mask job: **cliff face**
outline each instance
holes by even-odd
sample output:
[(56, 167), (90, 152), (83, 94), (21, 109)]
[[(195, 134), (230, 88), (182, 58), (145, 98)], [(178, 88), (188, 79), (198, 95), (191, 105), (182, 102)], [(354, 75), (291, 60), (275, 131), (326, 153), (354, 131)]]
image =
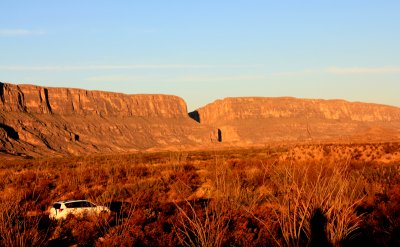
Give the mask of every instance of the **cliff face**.
[(221, 130), (223, 141), (232, 141), (253, 143), (277, 140), (281, 141), (290, 140), (305, 140), (309, 139), (324, 140), (351, 140), (364, 138), (366, 141), (375, 140), (379, 141), (392, 140), (400, 138), (400, 108), (383, 105), (342, 101), (344, 100), (322, 100), (300, 99), (286, 97), (280, 98), (245, 97), (247, 98), (229, 98), (218, 100), (199, 109), (190, 114), (201, 123), (211, 125)]
[(318, 100), (290, 98), (274, 98), (248, 97), (246, 98), (227, 98), (222, 100), (218, 100), (197, 110), (200, 116), (202, 123), (215, 123), (221, 120), (255, 119), (278, 118), (303, 118), (333, 120), (348, 120), (368, 122), (377, 121), (389, 121), (400, 120), (400, 109), (396, 107), (374, 104), (353, 102), (349, 102), (342, 100)]
[(185, 102), (179, 97), (167, 95), (130, 95), (98, 91), (62, 88), (48, 88), (30, 85), (17, 85), (0, 83), (0, 153), (6, 153), (36, 156), (54, 154), (78, 154), (100, 152), (125, 152), (155, 148), (164, 148), (169, 146), (184, 147), (200, 144), (209, 139), (209, 133), (214, 132), (212, 128), (200, 125), (188, 117)]
[(105, 117), (112, 116), (128, 117), (132, 116), (153, 117), (166, 117), (170, 118), (186, 116), (187, 111), (185, 102), (179, 97), (168, 95), (127, 95), (123, 94), (98, 91), (90, 91), (78, 89), (60, 88), (47, 88), (30, 85), (15, 85), (0, 83), (0, 110), (11, 112), (22, 112), (38, 114), (50, 114), (83, 116), (96, 115)]
[(129, 152), (133, 151), (170, 148), (181, 149), (206, 147), (211, 143), (221, 142), (222, 144), (243, 146), (273, 142), (325, 141), (336, 142), (400, 141), (400, 108), (382, 105), (362, 103), (354, 103), (341, 100), (318, 100), (287, 98), (229, 98), (213, 102), (189, 114), (193, 119), (188, 116), (185, 102), (179, 97), (167, 95), (134, 95), (77, 89), (59, 88), (48, 88), (30, 85), (17, 85), (0, 83), (0, 155), (5, 154), (39, 156), (48, 155)]

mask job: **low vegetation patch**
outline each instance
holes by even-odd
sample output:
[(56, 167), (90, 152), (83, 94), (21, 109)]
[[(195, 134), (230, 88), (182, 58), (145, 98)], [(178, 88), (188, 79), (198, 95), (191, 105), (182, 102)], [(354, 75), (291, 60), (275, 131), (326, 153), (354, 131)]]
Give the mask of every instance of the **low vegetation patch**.
[[(122, 155), (52, 158), (30, 160), (0, 161), (0, 246), (51, 246), (68, 245), (89, 246), (400, 246), (400, 145), (396, 143), (380, 144), (342, 144), (306, 145), (287, 147), (267, 147), (260, 149), (150, 153)], [(71, 215), (64, 220), (54, 221), (49, 219), (48, 211), (53, 202), (69, 199), (87, 199), (99, 205), (106, 205), (112, 210), (111, 214), (78, 218)]]

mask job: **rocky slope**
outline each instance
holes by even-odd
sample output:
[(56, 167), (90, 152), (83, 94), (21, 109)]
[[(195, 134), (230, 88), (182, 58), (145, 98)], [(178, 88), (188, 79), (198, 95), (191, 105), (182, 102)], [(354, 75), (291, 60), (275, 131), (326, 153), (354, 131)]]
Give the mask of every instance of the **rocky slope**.
[(201, 144), (210, 140), (209, 135), (213, 132), (212, 128), (200, 125), (188, 117), (185, 102), (179, 97), (167, 95), (133, 95), (76, 89), (60, 88), (48, 88), (30, 85), (16, 85), (5, 83), (0, 83), (0, 152), (12, 154), (33, 156), (55, 154), (82, 154), (100, 152), (125, 152), (172, 146), (183, 147)]
[(307, 140), (330, 141), (400, 141), (400, 108), (382, 105), (334, 100), (321, 100), (301, 99), (286, 97), (280, 98), (245, 97), (243, 98), (228, 98), (216, 101), (190, 113), (191, 117), (203, 124), (214, 126), (220, 130), (220, 139), (224, 142), (253, 143), (260, 143), (274, 141), (302, 141)]

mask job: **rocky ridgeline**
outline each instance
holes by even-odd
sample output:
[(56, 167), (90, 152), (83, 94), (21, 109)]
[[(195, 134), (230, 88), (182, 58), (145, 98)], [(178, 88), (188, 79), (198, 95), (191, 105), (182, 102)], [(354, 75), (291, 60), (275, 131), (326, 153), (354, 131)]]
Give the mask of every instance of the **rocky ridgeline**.
[(400, 141), (400, 108), (396, 107), (339, 100), (320, 100), (289, 98), (268, 98), (258, 97), (228, 98), (216, 101), (188, 114), (185, 101), (177, 96), (165, 95), (134, 95), (77, 89), (61, 88), (49, 88), (31, 85), (19, 85), (0, 83), (0, 155), (24, 155), (35, 156), (69, 154), (108, 153), (129, 152), (142, 150), (204, 148), (217, 145), (224, 147), (232, 145), (239, 146), (256, 145), (274, 142), (284, 143), (299, 142), (355, 142)]
[(291, 118), (295, 119), (302, 118), (316, 119), (335, 120), (349, 120), (366, 122), (381, 121), (393, 121), (400, 120), (400, 108), (384, 105), (354, 102), (350, 102), (342, 100), (334, 100), (302, 99), (287, 97), (268, 98), (266, 97), (243, 97), (241, 98), (227, 98), (222, 100), (218, 100), (203, 107), (197, 110), (201, 123), (213, 124), (221, 121), (245, 119), (287, 118)]
[(176, 96), (166, 95), (134, 95), (77, 89), (61, 88), (49, 88), (31, 85), (17, 85), (5, 83), (0, 83), (0, 154), (26, 155), (35, 156), (61, 154), (73, 154), (129, 152), (133, 151), (172, 147), (177, 148), (184, 148), (202, 144), (210, 140), (210, 134), (215, 131), (210, 127), (200, 125), (188, 117), (186, 104), (183, 99)]
[(260, 143), (274, 141), (294, 141), (317, 140), (349, 142), (356, 141), (400, 141), (400, 108), (384, 105), (345, 101), (341, 100), (325, 100), (301, 99), (286, 97), (269, 98), (265, 97), (244, 97), (242, 98), (228, 98), (211, 103), (190, 113), (193, 118), (203, 124), (211, 125), (219, 129), (221, 139), (226, 142), (251, 143)]
[(0, 110), (11, 112), (22, 112), (40, 114), (77, 115), (86, 115), (113, 116), (128, 117), (132, 116), (151, 117), (166, 117), (170, 118), (179, 117), (183, 117), (187, 115), (186, 103), (180, 98), (176, 96), (166, 95), (129, 95), (118, 93), (114, 93), (99, 91), (91, 91), (79, 89), (59, 88), (48, 88), (31, 85), (17, 85), (0, 83)]

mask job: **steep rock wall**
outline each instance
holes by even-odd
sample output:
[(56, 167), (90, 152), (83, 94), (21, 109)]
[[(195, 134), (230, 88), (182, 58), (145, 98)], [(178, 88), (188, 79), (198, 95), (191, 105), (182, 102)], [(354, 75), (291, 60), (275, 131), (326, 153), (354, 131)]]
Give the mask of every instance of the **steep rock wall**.
[(68, 115), (85, 115), (114, 116), (127, 117), (132, 116), (153, 117), (181, 117), (187, 115), (186, 103), (180, 98), (176, 96), (166, 95), (129, 95), (118, 93), (114, 93), (99, 91), (91, 91), (79, 89), (59, 88), (47, 88), (31, 85), (20, 85), (6, 84), (2, 83), (0, 86), (0, 109), (7, 111), (20, 111), (30, 113)]
[(63, 88), (48, 88), (31, 85), (17, 85), (5, 83), (0, 83), (0, 153), (7, 153), (18, 155), (40, 156), (58, 154), (82, 154), (104, 152), (127, 152), (151, 149), (175, 147), (183, 148), (200, 145), (210, 140), (209, 136), (213, 129), (199, 124), (188, 117), (185, 102), (177, 96), (165, 95), (126, 95), (126, 94)]
[(400, 109), (396, 107), (374, 104), (355, 102), (349, 102), (342, 100), (322, 100), (306, 99), (288, 98), (290, 97), (278, 98), (246, 97), (241, 98), (227, 98), (222, 100), (218, 100), (197, 110), (200, 118), (200, 122), (205, 123), (215, 123), (221, 120), (256, 119), (277, 118), (308, 118), (332, 120), (349, 120), (369, 122), (376, 121), (391, 121), (400, 120)]
[(371, 141), (391, 141), (400, 139), (400, 108), (384, 105), (354, 102), (349, 102), (342, 100), (326, 100), (300, 99), (287, 97), (279, 98), (248, 97), (230, 98), (215, 101), (189, 114), (198, 122), (219, 128), (222, 134), (222, 140), (226, 142), (259, 143), (273, 141), (323, 140), (344, 141), (360, 140)]

